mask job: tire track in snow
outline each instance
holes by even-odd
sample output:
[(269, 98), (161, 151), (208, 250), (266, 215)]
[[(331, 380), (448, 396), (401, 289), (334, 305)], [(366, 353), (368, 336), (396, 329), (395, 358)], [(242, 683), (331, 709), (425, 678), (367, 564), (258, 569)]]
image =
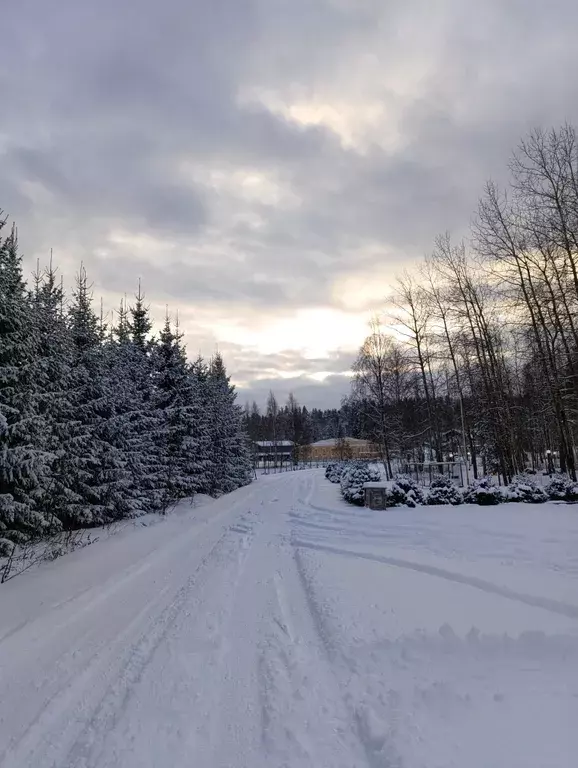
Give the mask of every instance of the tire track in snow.
[(489, 594), (498, 595), (498, 596), (573, 619), (578, 619), (578, 606), (559, 601), (519, 592), (483, 579), (454, 572), (434, 566), (427, 565), (392, 557), (354, 551), (305, 541), (297, 539), (294, 544), (300, 548), (357, 559), (368, 560), (399, 568), (410, 570), (443, 579), (458, 584), (469, 586)]
[[(292, 529), (291, 540), (294, 561), (305, 603), (313, 626), (325, 658), (325, 663), (333, 676), (341, 699), (348, 713), (352, 731), (362, 751), (368, 768), (404, 768), (404, 762), (393, 742), (381, 729), (375, 727), (373, 711), (354, 699), (348, 689), (348, 681), (357, 674), (351, 663), (329, 631), (329, 621), (315, 598), (313, 586), (308, 576), (304, 561), (300, 550), (307, 548)], [(305, 513), (308, 509), (335, 514), (335, 510), (331, 510), (312, 504), (312, 499), (317, 486), (313, 483), (307, 495), (298, 502)], [(299, 525), (299, 515), (290, 513), (290, 517)]]
[[(117, 646), (121, 647), (129, 641), (135, 629), (151, 614), (151, 603), (147, 603), (112, 641), (105, 651), (98, 645), (80, 671), (74, 669), (73, 662), (76, 651), (72, 648), (68, 649), (55, 663), (57, 676), (62, 668), (58, 687), (50, 692), (50, 696), (17, 739), (8, 744), (0, 756), (0, 764), (5, 768), (12, 766), (18, 768), (23, 764), (24, 756), (28, 764), (34, 757), (48, 753), (52, 748), (51, 737), (53, 729), (60, 730), (60, 737), (65, 733), (69, 710), (75, 709), (75, 703), (84, 704), (85, 693), (90, 687), (91, 680), (100, 670), (104, 672)], [(170, 590), (168, 585), (158, 595), (152, 606), (162, 602)], [(75, 642), (82, 642), (92, 634), (87, 629)]]
[[(275, 626), (274, 641), (277, 645), (277, 676), (289, 686), (294, 685), (294, 695), (299, 698), (310, 696), (325, 723), (324, 728), (332, 728), (338, 741), (328, 753), (319, 753), (301, 729), (297, 727), (293, 744), (297, 762), (283, 762), (282, 766), (333, 766), (379, 768), (403, 768), (392, 749), (385, 755), (383, 741), (379, 743), (379, 753), (365, 720), (349, 698), (337, 668), (347, 676), (346, 663), (331, 637), (313, 596), (294, 537), (294, 533), (289, 525), (286, 547), (278, 549), (285, 554), (274, 576), (275, 602), (273, 621)], [(317, 488), (317, 475), (308, 475), (306, 482), (296, 487), (296, 503), (285, 514), (289, 523), (296, 518), (296, 509), (312, 506), (311, 501)], [(275, 660), (262, 665), (265, 692), (275, 673)], [(266, 743), (271, 720), (269, 709), (264, 708), (264, 734)], [(323, 731), (313, 734), (317, 743), (323, 738)], [(304, 670), (310, 670), (311, 681)], [(297, 611), (293, 616), (291, 607)]]
[(388, 742), (387, 738), (377, 732), (373, 725), (372, 711), (354, 701), (348, 690), (345, 681), (355, 673), (349, 661), (332, 639), (328, 629), (328, 623), (315, 599), (312, 586), (308, 578), (302, 557), (299, 551), (299, 542), (293, 542), (295, 561), (300, 583), (313, 625), (324, 653), (327, 665), (335, 680), (341, 699), (349, 714), (352, 729), (364, 754), (367, 766), (371, 768), (404, 768), (404, 764), (393, 744)]
[[(198, 565), (172, 601), (156, 619), (152, 625), (152, 632), (148, 627), (128, 653), (128, 664), (124, 667), (120, 677), (108, 688), (95, 713), (81, 735), (76, 741), (69, 753), (68, 764), (77, 768), (88, 768), (109, 762), (101, 763), (100, 758), (105, 747), (103, 743), (105, 735), (115, 732), (126, 712), (132, 697), (160, 646), (174, 630), (179, 620), (188, 618), (190, 614), (184, 610), (191, 594), (195, 588), (201, 572), (206, 568), (220, 548), (226, 543), (231, 533), (239, 535), (236, 548), (235, 576), (233, 582), (235, 586), (239, 581), (245, 561), (253, 540), (253, 528), (242, 519), (227, 528)], [(230, 612), (234, 589), (223, 611), (224, 620), (213, 627), (213, 637), (218, 635)], [(218, 645), (217, 667), (223, 652), (222, 645)]]
[[(324, 656), (302, 598), (287, 526), (287, 515), (297, 502), (297, 495), (313, 491), (314, 474), (286, 475), (270, 489), (272, 498), (263, 500), (262, 528), (240, 587), (240, 595), (251, 594), (249, 601), (241, 599), (227, 631), (233, 633), (225, 661), (219, 706), (220, 748), (198, 764), (249, 768), (366, 768), (366, 762), (352, 730), (350, 721), (333, 677), (326, 669)], [(246, 710), (239, 721), (239, 709)]]
[(266, 764), (291, 768), (303, 768), (313, 766), (327, 768), (362, 768), (367, 765), (352, 728), (350, 720), (335, 679), (306, 607), (301, 600), (301, 594), (292, 554), (285, 545), (284, 553), (277, 552), (277, 569), (270, 582), (271, 595), (266, 628), (261, 637), (258, 670), (261, 717), (261, 740), (268, 757)]
[[(207, 520), (186, 530), (185, 535), (165, 542), (161, 550), (153, 549), (134, 559), (119, 572), (112, 573), (109, 578), (76, 592), (51, 606), (51, 611), (67, 610), (69, 623), (77, 623), (83, 614), (91, 612), (101, 604), (108, 602), (119, 590), (128, 588), (129, 584), (141, 578), (152, 568), (158, 566), (161, 559), (169, 561), (175, 558), (187, 543), (191, 546), (198, 537), (206, 534), (207, 529), (221, 526), (226, 529), (223, 518), (229, 517), (238, 510), (252, 504), (257, 492), (257, 488), (251, 486), (240, 490), (247, 491), (240, 499), (234, 501), (230, 507), (215, 511)], [(29, 630), (44, 621), (47, 611), (42, 611), (37, 616), (23, 620), (0, 636), (0, 645), (25, 628)], [(39, 646), (46, 646), (48, 640), (62, 632), (63, 622), (52, 622), (47, 629), (45, 626), (36, 639)], [(81, 603), (71, 611), (75, 603)]]
[[(83, 736), (77, 738), (70, 755), (77, 761), (68, 760), (66, 764), (80, 766), (85, 764), (84, 755), (79, 753), (79, 744), (88, 742), (88, 734), (93, 733), (98, 722), (105, 720), (108, 725), (112, 725), (114, 711), (104, 712), (114, 690), (117, 700), (130, 685), (135, 683), (170, 627), (186, 599), (186, 595), (199, 571), (227, 534), (226, 530), (197, 567), (186, 584), (179, 589), (174, 599), (157, 617), (152, 625), (148, 617), (155, 612), (155, 606), (161, 605), (170, 589), (169, 585), (159, 593), (154, 601), (148, 603), (112, 642), (103, 654), (100, 648), (92, 657), (80, 674), (70, 677), (69, 682), (60, 689), (39, 713), (16, 744), (11, 746), (10, 750), (2, 755), (2, 766), (16, 768), (50, 752), (52, 734), (60, 731), (61, 736), (75, 721), (68, 716), (77, 709), (78, 703), (84, 703), (86, 692), (94, 678), (113, 674), (113, 668), (121, 665), (123, 658), (128, 658), (115, 684), (111, 686), (87, 723), (84, 710), (77, 713), (84, 726), (82, 732)], [(138, 626), (141, 640), (132, 643), (129, 651), (117, 656), (116, 651), (126, 646)], [(104, 724), (97, 730), (100, 734), (105, 728)]]
[[(466, 646), (473, 653), (473, 660), (463, 662), (465, 668), (452, 676), (456, 662), (453, 658), (448, 671), (439, 660), (437, 666), (427, 652), (423, 658), (408, 657), (413, 647), (404, 640), (400, 646), (383, 646), (381, 659), (379, 654), (359, 663), (358, 649), (353, 647), (353, 654), (331, 630), (335, 619), (324, 603), (319, 603), (307, 552), (369, 560), (441, 579), (572, 619), (578, 618), (578, 606), (567, 602), (520, 592), (487, 580), (408, 560), (345, 549), (332, 545), (331, 537), (349, 533), (348, 526), (339, 529), (339, 518), (345, 518), (338, 510), (325, 509), (314, 504), (306, 504), (302, 497), (302, 508), (291, 515), (294, 526), (292, 539), (303, 585), (321, 640), (325, 641), (328, 657), (356, 725), (358, 738), (365, 748), (368, 765), (374, 768), (402, 768), (416, 765), (417, 754), (423, 755), (420, 765), (429, 765), (433, 758), (437, 764), (454, 765), (452, 761), (441, 761), (436, 755), (450, 754), (452, 749), (464, 751), (458, 713), (464, 715), (472, 704), (467, 686), (468, 675), (480, 710), (487, 706), (484, 696), (496, 707), (503, 700), (499, 687), (488, 692), (479, 681), (485, 670), (475, 643)], [(451, 714), (455, 719), (449, 732), (455, 741), (438, 744), (436, 726)], [(447, 644), (442, 659), (447, 659), (453, 635), (442, 627), (439, 634)], [(319, 535), (308, 536), (306, 528), (319, 528)], [(544, 672), (545, 691), (552, 684)], [(352, 511), (356, 521), (360, 520), (357, 509)], [(520, 673), (523, 677), (527, 672), (522, 663)], [(431, 753), (426, 751), (428, 738), (431, 743)], [(324, 520), (329, 524), (324, 537)], [(415, 683), (415, 677), (425, 682)]]
[[(175, 621), (200, 573), (227, 536), (235, 529), (235, 525), (226, 526), (222, 532), (217, 528), (223, 524), (220, 515), (202, 532), (219, 536), (188, 574), (186, 583), (177, 588), (173, 577), (165, 586), (150, 586), (157, 589), (152, 600), (148, 600), (132, 619), (112, 637), (102, 636), (90, 646), (91, 627), (85, 628), (70, 647), (55, 662), (62, 671), (62, 679), (55, 671), (55, 679), (58, 684), (23, 732), (0, 755), (1, 766), (18, 768), (22, 765), (84, 765), (89, 746), (98, 738), (97, 734), (114, 727), (116, 711), (126, 706), (124, 699), (138, 682), (149, 661)], [(167, 576), (171, 575), (171, 558), (183, 552), (183, 547), (196, 540), (196, 530), (194, 536), (179, 539), (179, 546), (170, 545), (159, 552), (149, 553), (148, 560), (156, 556), (156, 566), (161, 577), (165, 567)], [(83, 614), (101, 607), (103, 601), (98, 596), (78, 614), (73, 614), (58, 628), (65, 631), (70, 621), (75, 622)], [(108, 593), (111, 599), (120, 591), (130, 586), (134, 579), (135, 567), (126, 568), (127, 580), (122, 580)], [(74, 664), (76, 648), (87, 648), (90, 654), (81, 668)], [(63, 763), (61, 753), (69, 740), (74, 760)], [(94, 688), (98, 689), (106, 685), (99, 704), (95, 699)], [(123, 602), (111, 604), (118, 615)], [(229, 512), (234, 514), (240, 504), (235, 504)], [(112, 683), (107, 683), (116, 673), (119, 677)]]

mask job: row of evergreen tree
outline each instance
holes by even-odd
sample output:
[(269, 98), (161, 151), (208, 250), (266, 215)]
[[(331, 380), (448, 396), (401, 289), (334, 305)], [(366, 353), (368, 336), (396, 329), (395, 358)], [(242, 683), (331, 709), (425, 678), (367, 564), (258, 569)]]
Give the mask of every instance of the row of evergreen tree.
[(299, 446), (307, 446), (320, 440), (331, 439), (338, 439), (342, 437), (364, 437), (362, 417), (345, 399), (340, 409), (329, 409), (309, 408), (300, 405), (293, 394), (290, 394), (284, 406), (279, 404), (275, 395), (271, 390), (263, 412), (256, 402), (246, 403), (243, 415), (245, 429), (252, 441), (291, 440)]
[(151, 338), (152, 322), (140, 288), (133, 307), (122, 302), (113, 328), (93, 310), (92, 294), (85, 270), (80, 269), (72, 296), (68, 301), (52, 264), (42, 272), (38, 269), (30, 286), (24, 278), (15, 229), (6, 232), (6, 220), (0, 220), (0, 553), (12, 550), (13, 543), (21, 543), (62, 530), (96, 525), (165, 509), (178, 500), (199, 493), (221, 495), (251, 481), (251, 462), (236, 396), (219, 354), (207, 364), (200, 358), (189, 364), (178, 328), (167, 318), (158, 338)]

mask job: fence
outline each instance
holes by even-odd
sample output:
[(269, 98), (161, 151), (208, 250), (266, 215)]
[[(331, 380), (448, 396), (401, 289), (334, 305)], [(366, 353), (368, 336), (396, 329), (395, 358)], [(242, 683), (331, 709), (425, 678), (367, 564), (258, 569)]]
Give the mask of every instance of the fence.
[(285, 472), (296, 471), (305, 469), (322, 468), (326, 467), (330, 460), (324, 459), (316, 460), (312, 459), (305, 461), (294, 462), (293, 460), (289, 460), (283, 461), (278, 459), (277, 461), (254, 461), (254, 469), (256, 474), (271, 474)]
[[(401, 472), (412, 477), (421, 485), (426, 487), (430, 485), (433, 478), (437, 475), (444, 475), (457, 482), (460, 487), (464, 487), (467, 483), (468, 474), (464, 462), (425, 462), (423, 463), (406, 463), (401, 465)], [(471, 481), (472, 473), (470, 469), (469, 473)]]

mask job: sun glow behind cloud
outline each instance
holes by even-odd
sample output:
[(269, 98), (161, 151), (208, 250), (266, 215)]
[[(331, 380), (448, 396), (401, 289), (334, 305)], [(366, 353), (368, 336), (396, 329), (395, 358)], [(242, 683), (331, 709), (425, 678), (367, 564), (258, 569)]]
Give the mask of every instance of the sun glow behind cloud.
[[(264, 311), (257, 307), (239, 316), (236, 305), (223, 300), (213, 306), (179, 307), (167, 294), (166, 301), (150, 301), (151, 310), (157, 326), (163, 321), (167, 307), (172, 317), (179, 308), (180, 326), (191, 354), (211, 355), (218, 349), (237, 349), (261, 361), (258, 371), (252, 371), (253, 380), (299, 378), (319, 383), (336, 374), (349, 376), (348, 363), (343, 364), (343, 370), (324, 369), (323, 360), (331, 360), (336, 354), (356, 352), (369, 330), (369, 322), (376, 306), (380, 306), (388, 289), (391, 272), (386, 263), (377, 275), (365, 270), (345, 275), (335, 280), (332, 295), (333, 306), (290, 308), (269, 308)], [(165, 268), (184, 254), (177, 244), (164, 242), (148, 235), (134, 235), (118, 230), (111, 234), (111, 240), (123, 246), (142, 259), (141, 265), (151, 262), (163, 252)], [(293, 350), (298, 360), (286, 367), (286, 361), (277, 357), (280, 350)], [(376, 243), (360, 249), (360, 262), (373, 257)], [(244, 373), (237, 374), (232, 368), (233, 379), (238, 385), (249, 386), (250, 382)], [(106, 293), (106, 305), (110, 312), (118, 307), (118, 297)], [(149, 286), (145, 283), (144, 288), (148, 296), (160, 294), (162, 285)], [(320, 367), (315, 371), (298, 363), (300, 358), (304, 362), (314, 360)], [(218, 180), (221, 187), (229, 183), (224, 175)], [(254, 272), (252, 280), (258, 283), (262, 276)], [(214, 258), (223, 258), (224, 254), (216, 250)], [(238, 184), (241, 178), (238, 174), (233, 183)]]
[(327, 357), (337, 349), (355, 349), (367, 333), (368, 316), (364, 313), (349, 313), (331, 308), (298, 309), (294, 314), (288, 316), (261, 318), (257, 326), (249, 326), (218, 323), (215, 328), (216, 335), (223, 340), (252, 347), (262, 354), (271, 354), (281, 349), (289, 349), (298, 350), (305, 359)]

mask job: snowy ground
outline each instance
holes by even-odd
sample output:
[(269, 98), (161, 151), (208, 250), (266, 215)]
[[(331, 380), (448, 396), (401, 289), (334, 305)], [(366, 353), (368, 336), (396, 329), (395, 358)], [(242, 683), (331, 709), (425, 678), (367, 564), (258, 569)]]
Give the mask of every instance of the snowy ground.
[(345, 506), (319, 470), (262, 477), (250, 487), (193, 511), (181, 510), (156, 526), (131, 529), (20, 576), (0, 587), (0, 765), (4, 768), (181, 768), (355, 768), (569, 768), (576, 765), (578, 737), (578, 507), (555, 505), (402, 509), (376, 513)]

